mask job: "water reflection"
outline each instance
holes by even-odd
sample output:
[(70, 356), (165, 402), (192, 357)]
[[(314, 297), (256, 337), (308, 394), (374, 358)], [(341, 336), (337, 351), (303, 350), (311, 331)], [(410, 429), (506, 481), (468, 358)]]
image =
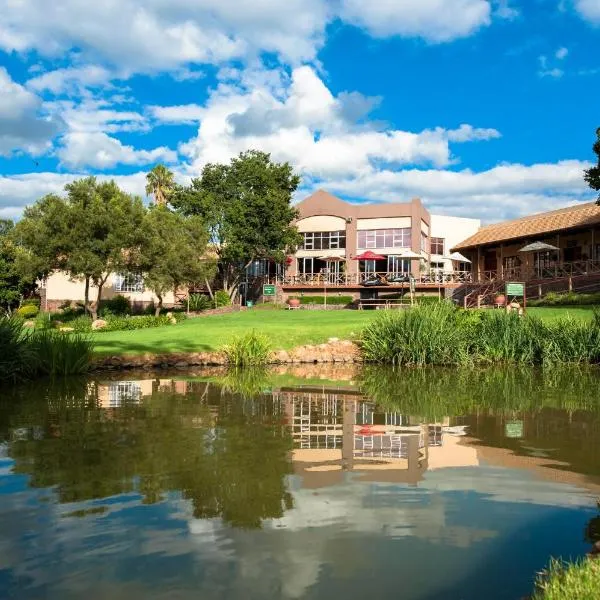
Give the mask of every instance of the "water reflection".
[(204, 372), (184, 377), (142, 375), (125, 380), (100, 379), (25, 386), (0, 393), (0, 597), (37, 598), (189, 598), (313, 598), (383, 596), (428, 600), (433, 598), (498, 599), (518, 598), (530, 591), (532, 577), (552, 555), (581, 555), (599, 535), (595, 496), (600, 496), (600, 408), (595, 398), (599, 378), (595, 371), (402, 371), (369, 369), (337, 377), (332, 370), (304, 372), (301, 380), (285, 372)]

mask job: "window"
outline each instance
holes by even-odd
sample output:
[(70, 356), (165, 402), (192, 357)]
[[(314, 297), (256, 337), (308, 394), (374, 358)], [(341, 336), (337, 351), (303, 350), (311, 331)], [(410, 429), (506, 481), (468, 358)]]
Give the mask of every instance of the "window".
[(133, 273), (121, 273), (115, 275), (114, 282), (114, 290), (117, 292), (144, 292), (144, 287), (143, 278), (141, 274)]
[(429, 239), (427, 235), (423, 232), (421, 232), (421, 247), (420, 245), (421, 250), (425, 252), (429, 252)]
[(309, 250), (345, 249), (346, 245), (346, 231), (333, 231), (331, 232), (310, 232), (304, 233), (304, 242), (301, 249)]
[(401, 256), (389, 255), (387, 268), (388, 272), (393, 275), (406, 274), (410, 273), (410, 260), (401, 258)]
[(401, 229), (394, 229), (364, 230), (358, 231), (358, 249), (369, 249), (384, 248), (411, 247), (411, 228), (403, 228)]
[(139, 402), (142, 396), (142, 390), (139, 383), (131, 381), (120, 381), (109, 384), (109, 404), (111, 408), (119, 407), (125, 401)]
[(269, 271), (269, 263), (268, 259), (259, 259), (251, 262), (246, 269), (247, 276), (252, 277), (261, 277), (267, 275)]
[(431, 239), (431, 253), (436, 255), (443, 256), (445, 252), (445, 238), (433, 237)]
[(515, 256), (503, 257), (503, 266), (505, 270), (513, 270), (519, 268), (521, 265), (521, 261), (520, 257)]

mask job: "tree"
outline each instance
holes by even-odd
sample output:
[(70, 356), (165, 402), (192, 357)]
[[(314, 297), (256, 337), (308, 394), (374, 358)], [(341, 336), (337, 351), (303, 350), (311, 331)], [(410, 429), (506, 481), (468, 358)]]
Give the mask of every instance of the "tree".
[(297, 218), (297, 212), (291, 204), (293, 194), (299, 185), (300, 179), (289, 164), (272, 162), (269, 154), (252, 150), (241, 154), (227, 165), (219, 164), (209, 164), (204, 167), (200, 178), (193, 179), (190, 186), (177, 188), (172, 197), (171, 204), (185, 215), (199, 215), (207, 225), (217, 257), (218, 272), (223, 287), (234, 301), (246, 269), (253, 260), (265, 258), (283, 262), (286, 251), (294, 251), (301, 238), (292, 222)]
[(600, 204), (600, 127), (596, 131), (597, 138), (593, 148), (594, 153), (597, 155), (598, 159), (597, 165), (592, 167), (589, 169), (584, 171), (585, 180), (592, 189), (599, 193), (599, 195), (597, 203)]
[[(120, 190), (114, 182), (98, 182), (93, 176), (72, 182), (65, 186), (66, 198), (53, 195), (47, 196), (25, 210), (24, 217), (16, 227), (16, 235), (22, 250), (19, 262), (21, 272), (45, 276), (54, 270), (65, 270), (71, 277), (85, 280), (85, 307), (96, 320), (104, 286), (111, 273), (129, 269), (135, 263), (142, 240), (141, 226), (145, 210), (140, 198), (135, 198)], [(97, 287), (96, 301), (90, 301), (89, 293), (91, 283)]]
[(174, 174), (164, 164), (157, 164), (146, 176), (147, 182), (145, 190), (147, 195), (153, 195), (156, 206), (162, 206), (166, 205), (170, 198), (175, 187), (174, 178)]
[(18, 305), (22, 294), (25, 283), (20, 277), (15, 264), (16, 254), (16, 249), (10, 235), (14, 227), (13, 221), (0, 219), (0, 311), (5, 310), (10, 313), (13, 308)]
[(160, 314), (165, 293), (175, 291), (183, 285), (203, 280), (210, 274), (212, 266), (206, 258), (208, 233), (200, 217), (196, 216), (186, 217), (169, 209), (163, 204), (150, 208), (145, 217), (142, 228), (144, 241), (140, 248), (138, 267), (143, 275), (145, 285), (153, 290), (158, 299), (156, 310), (156, 317)]

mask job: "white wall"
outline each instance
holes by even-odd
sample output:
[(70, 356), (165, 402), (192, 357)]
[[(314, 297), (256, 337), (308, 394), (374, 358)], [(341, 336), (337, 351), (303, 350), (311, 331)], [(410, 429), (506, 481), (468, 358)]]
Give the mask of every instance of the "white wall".
[(381, 218), (365, 218), (357, 219), (357, 230), (393, 229), (410, 228), (411, 226), (411, 217), (385, 217)]
[(311, 216), (300, 220), (296, 223), (297, 227), (300, 232), (317, 232), (340, 231), (346, 231), (346, 220), (340, 217), (323, 215), (321, 216)]
[[(451, 248), (477, 232), (481, 226), (481, 221), (477, 219), (436, 215), (431, 214), (431, 237), (445, 238), (445, 254), (449, 256)], [(444, 271), (452, 271), (452, 261), (442, 259), (436, 255), (431, 255), (432, 262), (444, 262)]]

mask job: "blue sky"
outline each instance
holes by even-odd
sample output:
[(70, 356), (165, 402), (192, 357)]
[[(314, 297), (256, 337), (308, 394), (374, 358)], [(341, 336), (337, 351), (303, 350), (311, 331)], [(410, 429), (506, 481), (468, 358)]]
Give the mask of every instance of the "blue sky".
[(143, 194), (145, 173), (159, 161), (169, 165), (182, 183), (199, 173), (206, 162), (223, 162), (247, 148), (269, 150), (276, 160), (289, 160), (303, 176), (298, 199), (319, 187), (355, 201), (399, 202), (419, 195), (432, 211), (494, 221), (595, 198), (583, 181), (582, 171), (594, 157), (591, 149), (600, 120), (600, 0), (235, 0), (105, 0), (99, 4), (80, 0), (29, 0), (23, 3), (0, 1), (0, 217), (18, 218), (24, 207), (47, 192), (59, 192), (67, 181), (85, 174), (116, 178), (129, 192)]

